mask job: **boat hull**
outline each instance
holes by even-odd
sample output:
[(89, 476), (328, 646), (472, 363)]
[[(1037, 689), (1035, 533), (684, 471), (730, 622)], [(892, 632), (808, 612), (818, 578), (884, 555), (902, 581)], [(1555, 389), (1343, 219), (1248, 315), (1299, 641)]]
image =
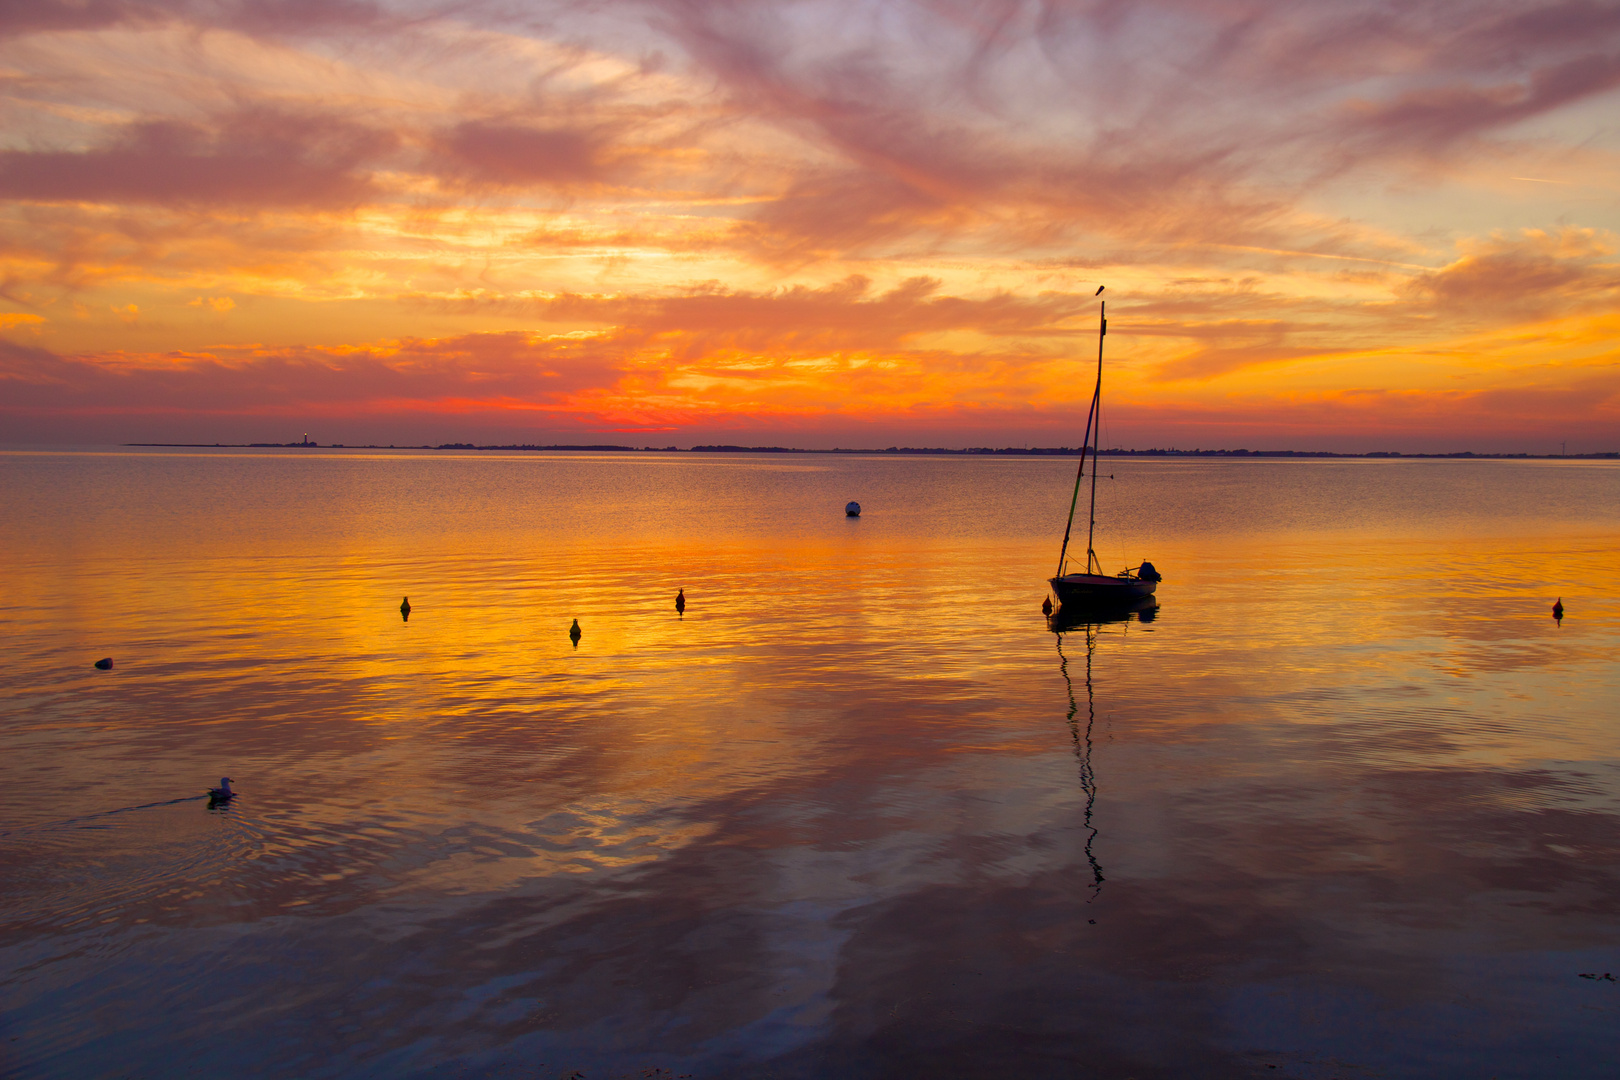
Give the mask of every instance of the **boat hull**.
[(1154, 594), (1157, 582), (1148, 580), (1076, 573), (1048, 579), (1053, 591), (1061, 604), (1069, 606), (1128, 603)]

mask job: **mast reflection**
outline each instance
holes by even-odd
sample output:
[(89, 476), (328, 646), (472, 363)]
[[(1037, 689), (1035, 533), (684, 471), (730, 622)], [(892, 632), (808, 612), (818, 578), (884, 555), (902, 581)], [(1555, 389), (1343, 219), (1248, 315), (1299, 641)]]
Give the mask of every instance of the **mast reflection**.
[[(1093, 676), (1093, 657), (1104, 623), (1152, 622), (1157, 614), (1157, 603), (1149, 596), (1140, 602), (1122, 607), (1059, 610), (1048, 616), (1048, 625), (1054, 633), (1061, 671), (1068, 689), (1069, 707), (1066, 719), (1075, 745), (1075, 754), (1080, 766), (1080, 780), (1085, 799), (1083, 822), (1088, 834), (1083, 849), (1093, 874), (1089, 900), (1094, 900), (1099, 894), (1105, 878), (1093, 848), (1099, 832), (1093, 821), (1097, 792), (1097, 782), (1092, 760), (1094, 727), (1096, 718)], [(1085, 645), (1085, 673), (1086, 713), (1083, 725), (1079, 716), (1079, 706), (1064, 647), (1064, 635), (1076, 630), (1083, 630)]]

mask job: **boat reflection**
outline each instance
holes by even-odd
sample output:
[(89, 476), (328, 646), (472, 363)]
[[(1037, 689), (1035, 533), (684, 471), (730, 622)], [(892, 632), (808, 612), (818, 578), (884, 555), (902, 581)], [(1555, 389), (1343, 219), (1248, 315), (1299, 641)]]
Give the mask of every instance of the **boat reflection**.
[(1157, 618), (1159, 608), (1157, 599), (1151, 595), (1116, 603), (1100, 602), (1061, 605), (1047, 617), (1049, 627), (1054, 633), (1061, 634), (1084, 627), (1132, 621), (1151, 623)]
[[(1088, 834), (1083, 851), (1092, 871), (1091, 899), (1097, 898), (1105, 879), (1094, 851), (1095, 842), (1099, 832), (1093, 821), (1098, 788), (1092, 760), (1093, 736), (1096, 714), (1093, 662), (1097, 643), (1106, 625), (1153, 621), (1159, 612), (1155, 597), (1147, 596), (1114, 603), (1071, 604), (1062, 606), (1047, 616), (1048, 626), (1054, 633), (1061, 671), (1068, 689), (1069, 707), (1066, 719), (1074, 742), (1074, 751), (1080, 767), (1080, 780), (1085, 799), (1083, 822)], [(1074, 682), (1064, 644), (1065, 634), (1080, 630), (1084, 634), (1085, 664), (1084, 680), (1086, 709), (1082, 720)], [(1122, 625), (1118, 631), (1122, 633), (1128, 628)]]
[(1066, 721), (1070, 729), (1080, 769), (1080, 780), (1085, 799), (1083, 824), (1087, 831), (1084, 852), (1093, 874), (1090, 899), (1096, 899), (1105, 879), (1094, 851), (1098, 830), (1093, 823), (1097, 786), (1092, 760), (1095, 707), (1092, 668), (1096, 637), (1095, 626), (1084, 623), (1085, 641), (1085, 684), (1087, 703), (1085, 719), (1082, 726), (1073, 680), (1068, 667), (1068, 658), (1064, 651), (1062, 631), (1055, 634), (1061, 671), (1068, 689), (1069, 705)]
[[(1093, 659), (1099, 638), (1108, 624), (1127, 624), (1133, 620), (1143, 623), (1153, 622), (1158, 613), (1158, 602), (1152, 595), (1119, 602), (1095, 602), (1063, 605), (1047, 616), (1048, 627), (1054, 632), (1061, 671), (1068, 689), (1069, 707), (1066, 719), (1074, 742), (1074, 751), (1080, 767), (1080, 780), (1085, 799), (1083, 824), (1088, 833), (1083, 851), (1092, 871), (1091, 900), (1097, 897), (1105, 879), (1093, 849), (1099, 832), (1093, 822), (1097, 792), (1097, 780), (1092, 761), (1094, 728), (1096, 717)], [(1078, 630), (1084, 633), (1086, 712), (1082, 723), (1073, 679), (1064, 647), (1064, 635)], [(1120, 634), (1129, 628), (1121, 625)]]

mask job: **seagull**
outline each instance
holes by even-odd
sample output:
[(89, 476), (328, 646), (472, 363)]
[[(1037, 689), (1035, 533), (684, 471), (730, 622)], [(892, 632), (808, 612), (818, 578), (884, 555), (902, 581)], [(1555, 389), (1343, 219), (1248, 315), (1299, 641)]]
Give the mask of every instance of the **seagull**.
[(209, 792), (210, 800), (214, 802), (225, 802), (233, 798), (235, 793), (231, 790), (231, 777), (221, 777), (219, 788), (211, 788)]
[(408, 620), (409, 615), (411, 611), (408, 596), (403, 599), (399, 609), (404, 620)]
[(579, 625), (577, 618), (574, 618), (568, 635), (576, 646), (582, 636), (582, 631)]
[(1564, 612), (1564, 608), (1561, 601), (1561, 596), (1555, 602), (1552, 611), (1555, 620), (1560, 620), (1563, 616)]
[(678, 592), (675, 602), (675, 608), (679, 614), (683, 614), (686, 603), (684, 597), (684, 590), (682, 587)]

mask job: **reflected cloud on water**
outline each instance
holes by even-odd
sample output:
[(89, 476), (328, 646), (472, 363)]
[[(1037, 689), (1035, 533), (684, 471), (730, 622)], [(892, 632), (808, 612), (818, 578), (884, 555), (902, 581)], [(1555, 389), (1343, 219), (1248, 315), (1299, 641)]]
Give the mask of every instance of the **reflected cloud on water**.
[[(717, 539), (569, 540), (605, 485), (580, 479), (578, 502), (542, 505), (541, 468), (506, 462), (484, 496), (469, 464), (437, 495), (432, 461), (399, 487), (421, 506), (399, 521), (450, 521), (469, 557), (400, 531), (285, 556), (140, 548), (101, 561), (40, 548), (13, 583), (4, 705), (0, 865), (10, 909), (0, 924), (0, 1072), (23, 1077), (158, 1074), (180, 1054), (196, 1070), (315, 1076), (621, 1076), (658, 1068), (702, 1076), (1466, 1077), (1547, 1075), (1547, 1061), (1601, 1075), (1615, 1065), (1613, 984), (1579, 975), (1615, 971), (1620, 935), (1620, 751), (1613, 722), (1616, 572), (1592, 555), (1606, 540), (1569, 541), (1555, 559), (1595, 567), (1561, 629), (1508, 565), (1521, 542), (1446, 537), (1355, 545), (1171, 536), (1154, 544), (1179, 569), (1167, 606), (1036, 614), (1051, 542), (937, 535), (938, 502), (881, 473), (831, 481), (893, 511), (806, 537), (793, 521), (753, 547), (724, 532), (725, 514), (823, 504), (771, 471), (756, 489), (699, 491)], [(946, 463), (968, 529), (999, 499), (1025, 514), (1042, 465), (970, 470)], [(443, 507), (471, 498), (555, 527), (485, 535)], [(192, 796), (226, 772), (248, 793), (206, 814)], [(630, 531), (658, 491), (624, 490), (610, 526)], [(86, 662), (117, 637), (115, 678), (93, 678)], [(660, 465), (658, 484), (695, 483), (678, 462)]]

